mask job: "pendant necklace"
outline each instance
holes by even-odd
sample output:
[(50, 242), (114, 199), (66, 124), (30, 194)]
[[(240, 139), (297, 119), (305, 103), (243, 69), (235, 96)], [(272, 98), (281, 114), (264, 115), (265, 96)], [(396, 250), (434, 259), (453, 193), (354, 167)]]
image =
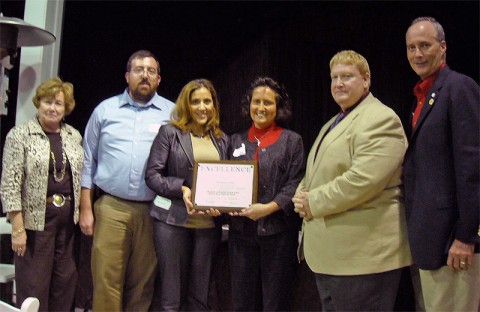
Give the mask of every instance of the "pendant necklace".
[(206, 136), (202, 134), (203, 135), (198, 135), (192, 132), (191, 131), (192, 136), (202, 139)]
[(259, 147), (261, 143), (261, 141), (254, 135), (256, 134), (253, 135), (257, 142), (257, 146)]
[(64, 179), (66, 171), (66, 158), (65, 151), (63, 145), (63, 140), (62, 143), (62, 168), (60, 173), (60, 177), (57, 177), (56, 164), (56, 160), (55, 155), (52, 150), (50, 152), (52, 160), (53, 166), (53, 176), (56, 183), (60, 182)]
[(262, 140), (267, 137), (271, 130), (270, 128), (269, 130), (264, 133), (264, 134), (260, 136), (260, 139), (256, 137), (256, 136), (253, 132), (253, 135), (255, 139), (257, 142), (257, 144), (258, 148), (261, 144), (261, 140)]

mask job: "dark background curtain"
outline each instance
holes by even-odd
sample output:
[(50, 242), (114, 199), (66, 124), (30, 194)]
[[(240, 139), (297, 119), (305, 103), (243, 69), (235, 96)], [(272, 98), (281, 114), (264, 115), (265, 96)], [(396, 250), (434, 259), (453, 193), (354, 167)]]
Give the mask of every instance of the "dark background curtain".
[[(158, 93), (174, 102), (184, 84), (193, 79), (206, 78), (213, 82), (219, 94), (221, 106), (221, 126), (228, 135), (250, 127), (250, 120), (239, 117), (241, 100), (251, 81), (257, 76), (268, 75), (284, 84), (294, 103), (294, 116), (290, 128), (302, 135), (307, 153), (323, 124), (338, 112), (338, 106), (333, 102), (330, 92), (329, 60), (336, 52), (346, 49), (353, 49), (365, 56), (369, 63), (372, 75), (372, 93), (397, 113), (406, 125), (414, 99), (412, 89), (418, 78), (411, 69), (406, 57), (405, 33), (411, 21), (417, 16), (434, 16), (445, 27), (447, 46), (447, 62), (451, 68), (468, 75), (479, 82), (479, 1), (180, 1), (86, 1), (66, 0), (65, 4), (59, 74), (64, 80), (74, 83), (77, 105), (73, 113), (66, 118), (67, 122), (83, 132), (92, 111), (100, 101), (123, 91), (126, 86), (125, 75), (127, 58), (136, 50), (149, 49), (160, 59), (162, 79)], [(292, 281), (294, 310), (318, 310), (320, 306), (312, 275), (303, 261), (296, 281)], [(228, 310), (231, 298), (224, 294), (229, 287), (228, 264), (225, 249), (221, 249), (213, 282), (212, 305), (217, 310)], [(2, 144), (9, 129), (14, 126), (18, 72), (12, 71), (10, 84), (11, 96), (8, 116), (2, 116), (1, 127)], [(414, 309), (409, 274), (406, 270), (395, 309), (401, 311)], [(5, 16), (23, 18), (24, 1), (2, 0), (0, 9)], [(81, 288), (79, 306), (88, 307), (91, 296), (88, 289)], [(11, 258), (11, 253), (2, 242), (2, 258)], [(90, 283), (87, 272), (83, 281)], [(18, 71), (18, 58), (15, 66)]]
[(330, 95), (329, 60), (336, 52), (346, 49), (353, 49), (365, 56), (371, 68), (372, 76), (372, 93), (398, 113), (402, 120), (407, 121), (413, 101), (412, 89), (418, 78), (411, 69), (406, 57), (405, 34), (411, 20), (419, 16), (430, 15), (438, 19), (445, 28), (447, 44), (447, 61), (451, 68), (464, 73), (479, 81), (479, 1), (417, 1), (274, 1), (257, 2), (243, 1), (94, 1), (74, 1), (66, 0), (60, 67), (60, 76), (74, 83), (78, 105), (68, 121), (82, 131), (92, 110), (101, 100), (123, 91), (126, 85), (124, 77), (126, 61), (131, 53), (139, 49), (149, 49), (160, 59), (162, 80), (159, 89), (160, 94), (174, 101), (183, 85), (190, 80), (202, 77), (212, 80), (220, 96), (221, 108), (221, 126), (229, 134), (247, 128), (251, 122), (240, 117), (240, 103), (249, 83), (258, 75), (269, 75), (285, 85), (294, 103), (294, 118), (290, 127), (302, 135), (306, 149), (309, 149), (322, 125), (339, 110)]

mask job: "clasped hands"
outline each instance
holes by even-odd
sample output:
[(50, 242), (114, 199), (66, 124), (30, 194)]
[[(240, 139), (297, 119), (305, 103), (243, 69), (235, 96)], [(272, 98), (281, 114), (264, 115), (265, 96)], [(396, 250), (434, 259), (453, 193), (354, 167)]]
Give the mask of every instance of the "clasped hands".
[(299, 214), (300, 217), (307, 221), (311, 220), (313, 217), (310, 209), (309, 202), (309, 193), (307, 189), (302, 189), (296, 193), (292, 199), (292, 201), (294, 204), (294, 211)]

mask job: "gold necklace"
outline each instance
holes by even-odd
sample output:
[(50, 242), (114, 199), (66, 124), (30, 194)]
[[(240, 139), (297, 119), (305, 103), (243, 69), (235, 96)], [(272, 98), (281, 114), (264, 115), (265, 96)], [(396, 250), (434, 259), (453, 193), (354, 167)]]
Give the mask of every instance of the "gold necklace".
[(52, 150), (50, 152), (52, 160), (53, 166), (53, 174), (55, 182), (60, 182), (64, 179), (66, 171), (66, 157), (65, 152), (63, 146), (63, 140), (62, 143), (62, 165), (61, 176), (59, 177), (57, 177), (56, 165), (56, 159), (54, 154)]

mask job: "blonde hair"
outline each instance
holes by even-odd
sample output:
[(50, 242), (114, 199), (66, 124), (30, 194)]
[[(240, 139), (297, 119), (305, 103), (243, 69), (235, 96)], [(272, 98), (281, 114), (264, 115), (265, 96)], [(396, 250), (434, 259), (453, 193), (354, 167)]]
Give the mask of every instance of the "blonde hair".
[(356, 66), (359, 71), (361, 75), (365, 77), (367, 74), (371, 79), (371, 74), (369, 66), (367, 60), (360, 54), (352, 50), (344, 50), (335, 54), (330, 61), (330, 70), (332, 70), (333, 66), (340, 64), (352, 65)]
[(75, 106), (74, 92), (74, 88), (72, 83), (67, 82), (63, 82), (59, 77), (55, 77), (45, 81), (37, 87), (35, 96), (32, 99), (34, 106), (38, 109), (42, 98), (51, 98), (60, 92), (63, 92), (65, 101), (65, 116), (70, 114), (73, 110)]
[(206, 125), (206, 129), (212, 131), (215, 137), (220, 138), (222, 134), (222, 132), (219, 126), (220, 122), (219, 103), (217, 95), (212, 83), (206, 79), (197, 79), (189, 82), (183, 87), (176, 101), (176, 105), (171, 114), (171, 119), (170, 123), (185, 132), (191, 132), (193, 119), (192, 120), (191, 107), (191, 96), (193, 92), (203, 87), (209, 90), (212, 96), (213, 104), (213, 112), (212, 116), (208, 121)]

